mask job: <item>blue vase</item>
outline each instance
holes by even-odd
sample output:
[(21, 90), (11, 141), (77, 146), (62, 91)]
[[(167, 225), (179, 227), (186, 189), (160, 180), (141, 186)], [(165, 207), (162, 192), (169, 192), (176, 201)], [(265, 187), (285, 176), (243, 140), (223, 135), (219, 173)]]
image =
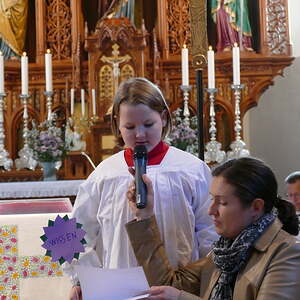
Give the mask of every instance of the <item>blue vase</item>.
[(52, 181), (57, 180), (56, 174), (57, 170), (55, 167), (55, 162), (41, 162), (40, 164), (42, 165), (43, 173), (43, 180), (46, 181)]

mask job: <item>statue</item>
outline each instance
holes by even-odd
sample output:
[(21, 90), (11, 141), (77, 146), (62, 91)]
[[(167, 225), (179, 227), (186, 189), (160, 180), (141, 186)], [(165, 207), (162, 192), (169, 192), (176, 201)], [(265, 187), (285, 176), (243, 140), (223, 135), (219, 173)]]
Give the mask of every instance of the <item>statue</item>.
[(0, 3), (0, 49), (6, 59), (13, 58), (17, 57), (22, 55), (26, 34), (27, 17), (28, 7), (28, 0), (2, 0)]
[(134, 25), (134, 7), (135, 1), (133, 0), (128, 0), (124, 2), (123, 3), (123, 4), (118, 12), (116, 13), (115, 17), (118, 18), (124, 17), (128, 18)]
[(249, 19), (247, 0), (211, 0), (211, 14), (213, 19), (216, 24), (217, 28), (217, 51), (229, 51), (234, 43), (237, 43), (241, 48), (249, 51), (253, 51), (252, 46), (252, 34)]
[(65, 140), (67, 147), (69, 150), (70, 151), (81, 151), (85, 150), (86, 146), (86, 142), (81, 140), (81, 134), (79, 133), (75, 130), (72, 118), (68, 118), (67, 124), (66, 125), (65, 136)]
[(83, 13), (89, 29), (93, 31), (95, 28), (97, 23), (101, 21), (106, 18), (118, 18), (125, 17), (131, 20), (132, 23), (134, 23), (134, 6), (135, 0), (90, 0), (88, 1), (83, 1), (82, 5)]
[[(108, 18), (118, 18), (125, 17), (131, 20), (132, 23), (134, 23), (134, 8), (135, 0), (110, 0), (110, 1), (106, 1), (106, 7), (107, 9), (105, 13), (99, 21), (100, 23), (103, 19)], [(109, 2), (109, 5), (107, 5), (108, 3)]]

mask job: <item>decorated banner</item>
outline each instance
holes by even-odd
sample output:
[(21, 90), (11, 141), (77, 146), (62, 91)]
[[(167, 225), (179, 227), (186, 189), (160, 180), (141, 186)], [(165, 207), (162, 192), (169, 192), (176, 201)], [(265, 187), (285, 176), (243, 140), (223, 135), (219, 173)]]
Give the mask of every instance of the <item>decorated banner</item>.
[(46, 249), (46, 256), (52, 257), (52, 261), (58, 261), (61, 265), (66, 261), (71, 263), (74, 258), (79, 259), (79, 252), (84, 252), (84, 248), (83, 246), (86, 242), (84, 236), (86, 232), (82, 228), (81, 230), (82, 225), (76, 222), (76, 218), (69, 219), (67, 215), (62, 218), (58, 215), (54, 221), (50, 220), (48, 222), (48, 227), (43, 227), (45, 234), (40, 237), (44, 243), (42, 247)]

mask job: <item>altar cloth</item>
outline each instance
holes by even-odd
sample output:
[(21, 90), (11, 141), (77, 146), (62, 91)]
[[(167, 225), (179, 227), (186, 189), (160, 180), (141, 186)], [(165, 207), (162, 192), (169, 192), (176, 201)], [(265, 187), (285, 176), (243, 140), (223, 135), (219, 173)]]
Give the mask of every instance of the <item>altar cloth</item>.
[[(67, 299), (71, 288), (71, 283), (68, 277), (64, 276), (60, 265), (56, 262), (51, 262), (51, 257), (45, 256), (46, 250), (40, 246), (44, 242), (39, 238), (44, 234), (43, 227), (48, 227), (48, 219), (55, 220), (57, 214), (52, 213), (50, 214), (29, 214), (7, 215), (1, 215), (0, 220), (0, 299), (3, 300), (17, 299), (22, 300), (63, 300)], [(67, 213), (59, 213), (62, 218)]]
[(79, 185), (85, 181), (83, 180), (59, 180), (55, 181), (46, 181), (12, 182), (0, 182), (0, 199), (34, 198), (53, 197), (76, 196), (78, 191)]

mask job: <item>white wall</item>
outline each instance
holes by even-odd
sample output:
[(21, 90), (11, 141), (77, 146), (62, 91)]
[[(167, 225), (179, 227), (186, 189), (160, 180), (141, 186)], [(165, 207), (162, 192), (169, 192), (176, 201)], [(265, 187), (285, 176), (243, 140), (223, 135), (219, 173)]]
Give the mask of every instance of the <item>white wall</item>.
[(295, 58), (292, 65), (284, 70), (284, 77), (276, 77), (274, 83), (262, 96), (257, 106), (248, 111), (244, 119), (244, 138), (252, 155), (260, 158), (264, 160), (272, 167), (276, 174), (279, 185), (279, 193), (283, 196), (285, 192), (284, 179), (291, 171), (300, 170), (300, 23), (299, 18), (300, 4), (300, 0), (289, 0), (289, 14), (291, 39), (293, 46), (293, 54)]

